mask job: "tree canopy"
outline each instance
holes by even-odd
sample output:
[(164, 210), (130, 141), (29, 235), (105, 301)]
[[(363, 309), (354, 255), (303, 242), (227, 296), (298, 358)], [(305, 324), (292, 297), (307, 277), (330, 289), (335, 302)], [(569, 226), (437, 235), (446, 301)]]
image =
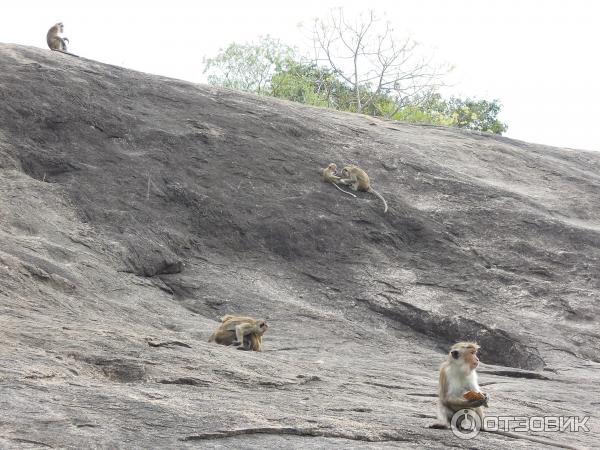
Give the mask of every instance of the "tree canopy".
[(307, 104), (412, 122), (456, 127), (502, 134), (508, 127), (497, 119), (501, 109), (499, 100), (482, 100), (455, 97), (443, 98), (439, 91), (442, 84), (443, 70), (418, 57), (413, 53), (417, 43), (409, 39), (397, 40), (389, 24), (381, 25), (371, 13), (350, 24), (341, 9), (333, 11), (328, 19), (317, 19), (314, 24), (313, 37), (315, 55), (312, 59), (301, 56), (298, 50), (268, 36), (260, 38), (257, 43), (231, 44), (215, 56), (204, 60), (209, 83), (230, 88), (262, 94)]

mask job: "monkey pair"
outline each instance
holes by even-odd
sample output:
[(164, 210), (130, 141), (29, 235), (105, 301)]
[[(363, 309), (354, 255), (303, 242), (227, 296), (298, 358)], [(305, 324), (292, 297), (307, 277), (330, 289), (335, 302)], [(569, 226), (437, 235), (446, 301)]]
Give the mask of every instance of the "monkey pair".
[(341, 172), (341, 176), (337, 176), (337, 167), (335, 163), (330, 163), (327, 167), (320, 170), (323, 180), (332, 184), (341, 191), (356, 198), (357, 196), (340, 188), (338, 184), (350, 186), (352, 190), (373, 193), (383, 201), (384, 207), (384, 214), (388, 209), (387, 203), (383, 196), (373, 189), (371, 185), (370, 180), (366, 172), (358, 166), (352, 165), (345, 166)]
[(221, 323), (215, 332), (210, 337), (208, 341), (227, 346), (231, 345), (235, 346), (242, 350), (262, 351), (262, 336), (268, 330), (268, 325), (264, 319), (254, 319), (250, 317), (242, 316), (226, 315), (221, 318)]

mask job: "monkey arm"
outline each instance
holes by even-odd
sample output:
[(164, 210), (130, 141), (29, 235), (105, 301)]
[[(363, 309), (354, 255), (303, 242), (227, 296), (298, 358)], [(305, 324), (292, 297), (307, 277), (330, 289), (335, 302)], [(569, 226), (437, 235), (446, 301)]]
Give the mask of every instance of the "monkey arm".
[(69, 42), (69, 39), (65, 37), (61, 38), (63, 39), (63, 41)]
[(254, 329), (254, 325), (247, 323), (244, 323), (236, 325), (235, 329), (236, 337), (236, 341), (232, 344), (238, 346), (243, 344), (245, 335), (251, 333)]
[(489, 395), (485, 393), (482, 393), (484, 396), (485, 397), (483, 401), (482, 406), (486, 407), (486, 408), (488, 407)]

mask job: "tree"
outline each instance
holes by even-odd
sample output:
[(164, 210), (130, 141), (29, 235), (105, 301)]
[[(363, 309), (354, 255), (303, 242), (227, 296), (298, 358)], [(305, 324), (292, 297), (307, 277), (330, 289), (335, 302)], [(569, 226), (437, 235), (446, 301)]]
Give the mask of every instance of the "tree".
[(285, 68), (275, 74), (271, 80), (272, 95), (276, 97), (313, 105), (328, 107), (339, 110), (349, 110), (352, 97), (352, 90), (329, 69), (320, 67), (313, 63), (300, 60), (296, 61), (289, 61)]
[[(487, 101), (489, 100), (462, 99), (455, 97), (451, 97), (446, 100), (442, 98), (440, 94), (434, 93), (419, 106), (415, 108), (408, 108), (399, 112), (394, 118), (400, 120), (408, 120), (420, 122), (425, 121), (430, 123), (487, 132), (491, 132), (497, 134), (501, 134), (507, 130), (507, 125), (499, 121), (497, 117), (501, 109), (501, 105), (498, 100)], [(419, 113), (423, 115), (419, 118)]]
[(388, 22), (381, 24), (372, 11), (360, 16), (354, 24), (345, 17), (342, 7), (331, 11), (327, 18), (314, 20), (312, 33), (316, 64), (325, 63), (337, 75), (351, 87), (354, 93), (354, 111), (361, 113), (377, 107), (377, 102), (383, 96), (392, 99), (396, 107), (385, 111), (385, 115), (391, 117), (403, 107), (412, 103), (418, 98), (431, 92), (441, 85), (442, 68), (433, 66), (430, 61), (418, 57), (416, 51), (417, 43), (410, 38), (398, 39)]
[[(389, 24), (385, 25), (383, 34), (376, 35), (374, 50), (367, 45), (368, 38), (373, 31), (376, 21), (372, 13), (353, 28), (348, 25), (341, 10), (337, 10), (337, 16), (331, 16), (335, 26), (327, 28), (322, 21), (315, 21), (315, 32), (322, 46), (317, 48), (317, 52), (326, 52), (328, 66), (320, 65), (318, 59), (311, 60), (300, 57), (296, 50), (268, 36), (260, 38), (258, 43), (232, 44), (213, 58), (204, 59), (209, 83), (217, 85), (267, 95), (316, 106), (323, 106), (345, 111), (355, 111), (374, 116), (381, 116), (398, 120), (464, 128), (502, 134), (508, 127), (497, 119), (501, 106), (498, 101), (463, 99), (455, 97), (444, 99), (436, 90), (441, 78), (425, 63), (410, 64), (415, 43), (406, 40), (399, 46), (394, 42)], [(339, 44), (348, 51), (352, 50), (348, 72), (344, 72), (344, 60), (338, 52), (334, 58), (333, 48)]]
[(204, 58), (205, 69), (203, 73), (208, 73), (208, 79), (209, 83), (239, 90), (255, 92), (259, 94), (270, 92), (270, 85), (273, 75), (284, 68), (287, 62), (294, 59), (295, 55), (294, 49), (269, 36), (261, 37), (258, 44), (241, 44), (231, 43), (227, 49), (223, 50), (214, 58)]
[(498, 100), (489, 101), (485, 100), (476, 101), (468, 98), (464, 100), (453, 97), (447, 101), (448, 112), (453, 118), (452, 126), (474, 130), (487, 131), (497, 134), (501, 134), (507, 130), (508, 126), (497, 119), (501, 106)]

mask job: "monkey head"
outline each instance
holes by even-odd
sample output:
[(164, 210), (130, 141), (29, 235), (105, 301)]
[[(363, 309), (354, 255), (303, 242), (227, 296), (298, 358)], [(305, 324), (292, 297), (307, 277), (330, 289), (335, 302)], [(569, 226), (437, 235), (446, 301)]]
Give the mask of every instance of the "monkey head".
[(477, 368), (479, 364), (479, 360), (477, 353), (480, 347), (478, 344), (471, 342), (460, 342), (453, 345), (450, 352), (450, 357), (453, 362), (462, 366), (466, 373), (469, 373)]
[(268, 327), (268, 325), (264, 319), (258, 319), (256, 325), (258, 326), (261, 335), (265, 333), (267, 331)]
[(342, 178), (350, 178), (352, 173), (354, 173), (351, 171), (357, 167), (355, 166), (349, 165), (351, 166), (346, 166), (342, 169), (341, 174)]

